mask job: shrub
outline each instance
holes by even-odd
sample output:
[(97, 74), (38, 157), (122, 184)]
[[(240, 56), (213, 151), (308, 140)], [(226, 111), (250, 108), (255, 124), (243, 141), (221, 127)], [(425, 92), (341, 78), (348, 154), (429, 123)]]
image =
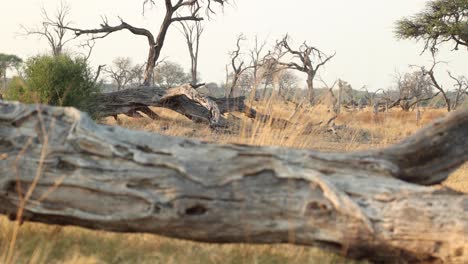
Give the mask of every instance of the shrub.
[(72, 106), (86, 111), (86, 103), (93, 95), (99, 91), (99, 87), (95, 84), (89, 67), (85, 60), (81, 58), (72, 58), (66, 55), (59, 56), (39, 56), (31, 58), (26, 62), (25, 69), (25, 77), (24, 81), (16, 77), (10, 84), (5, 97), (10, 100), (17, 100), (26, 103), (40, 103), (61, 106)]
[(38, 100), (33, 99), (38, 97), (33, 94), (33, 93), (27, 90), (26, 85), (24, 80), (17, 76), (16, 76), (12, 78), (8, 84), (8, 88), (5, 93), (4, 95), (6, 99), (11, 100), (15, 100), (20, 101), (24, 103), (33, 103)]

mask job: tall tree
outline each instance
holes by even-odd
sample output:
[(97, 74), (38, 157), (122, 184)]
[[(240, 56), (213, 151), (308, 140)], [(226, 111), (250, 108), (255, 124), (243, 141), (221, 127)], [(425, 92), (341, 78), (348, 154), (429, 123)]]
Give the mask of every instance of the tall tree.
[(429, 49), (434, 48), (445, 42), (454, 42), (456, 50), (460, 46), (464, 46), (468, 49), (468, 0), (432, 0), (427, 3), (425, 10), (409, 18), (403, 18), (396, 23), (396, 34), (399, 39), (414, 39), (418, 41), (425, 41), (425, 46), (423, 52)]
[(7, 86), (7, 79), (6, 74), (8, 69), (13, 68), (18, 66), (22, 61), (18, 56), (14, 55), (0, 53), (0, 74), (3, 78), (3, 90), (5, 90)]
[(317, 48), (309, 45), (305, 42), (296, 50), (291, 47), (289, 43), (289, 37), (285, 36), (282, 40), (277, 43), (278, 50), (284, 49), (288, 54), (292, 55), (292, 60), (289, 62), (278, 62), (279, 65), (284, 67), (306, 73), (307, 77), (307, 81), (308, 95), (310, 104), (314, 104), (314, 80), (320, 68), (330, 61), (336, 54), (328, 55), (323, 52)]
[(191, 61), (191, 81), (193, 85), (197, 85), (199, 80), (198, 75), (198, 68), (199, 48), (201, 36), (203, 34), (204, 28), (200, 21), (196, 21), (195, 23), (191, 23), (187, 21), (180, 22), (182, 29), (181, 31), (186, 41)]
[[(104, 38), (112, 33), (123, 30), (127, 30), (134, 34), (146, 37), (149, 45), (149, 49), (145, 72), (143, 86), (150, 86), (153, 78), (154, 69), (160, 57), (161, 53), (168, 31), (172, 24), (187, 21), (201, 21), (204, 19), (201, 15), (203, 9), (207, 15), (214, 14), (213, 2), (222, 6), (229, 0), (180, 0), (174, 1), (168, 0), (164, 0), (166, 10), (164, 18), (157, 35), (155, 36), (150, 30), (142, 28), (135, 27), (127, 23), (122, 19), (120, 19), (120, 25), (112, 26), (110, 25), (105, 17), (99, 29), (84, 29), (74, 28), (67, 26), (62, 28), (72, 30), (77, 37), (84, 34), (88, 34), (92, 35), (92, 39)], [(163, 0), (145, 0), (143, 3), (143, 10), (144, 12), (147, 6), (154, 6), (158, 2)]]

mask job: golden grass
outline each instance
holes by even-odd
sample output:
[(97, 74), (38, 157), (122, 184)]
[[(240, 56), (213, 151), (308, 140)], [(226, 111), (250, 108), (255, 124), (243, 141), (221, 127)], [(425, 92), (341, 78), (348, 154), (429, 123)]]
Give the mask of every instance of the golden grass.
[[(240, 263), (366, 263), (350, 261), (336, 255), (313, 248), (287, 245), (219, 245), (189, 242), (145, 234), (119, 234), (88, 230), (72, 227), (45, 226), (41, 224), (25, 223), (20, 230), (10, 263)], [(271, 145), (313, 149), (323, 151), (339, 151), (344, 152), (381, 147), (397, 142), (413, 133), (424, 125), (445, 114), (444, 110), (428, 109), (423, 110), (421, 122), (416, 125), (416, 114), (412, 112), (403, 112), (396, 110), (375, 117), (370, 110), (355, 112), (343, 112), (336, 121), (336, 125), (346, 125), (338, 132), (338, 136), (324, 132), (311, 124), (316, 124), (321, 121), (327, 121), (332, 115), (326, 107), (318, 107), (295, 111), (295, 105), (280, 103), (272, 100), (255, 105), (257, 109), (272, 116), (291, 120), (294, 125), (279, 129), (278, 125), (270, 120), (265, 123), (248, 119), (238, 112), (226, 117), (238, 124), (225, 131), (212, 131), (204, 124), (196, 124), (172, 111), (158, 108), (154, 109), (163, 119), (155, 121), (146, 118), (136, 119), (120, 116), (121, 126), (128, 128), (176, 136), (189, 137), (211, 142), (224, 143), (236, 143), (256, 145)], [(16, 225), (5, 218), (0, 216), (0, 263), (5, 260)], [(468, 193), (468, 165), (466, 164), (455, 172), (444, 185)], [(115, 120), (109, 118), (101, 122), (110, 125), (116, 125)]]
[[(227, 244), (223, 245), (199, 243), (166, 238), (154, 235), (142, 234), (120, 234), (86, 230), (74, 227), (56, 227), (39, 224), (25, 223), (20, 234), (14, 263), (34, 263), (38, 264), (55, 263), (157, 263), (165, 264), (190, 263), (230, 263), (234, 264), (253, 263), (295, 263), (299, 264), (306, 263), (367, 263), (347, 260), (337, 255), (325, 252), (312, 248), (287, 245), (270, 246), (266, 245), (235, 245)], [(10, 223), (4, 218), (0, 218), (0, 225), (3, 230), (9, 230)], [(0, 241), (8, 243), (3, 233), (0, 237)]]

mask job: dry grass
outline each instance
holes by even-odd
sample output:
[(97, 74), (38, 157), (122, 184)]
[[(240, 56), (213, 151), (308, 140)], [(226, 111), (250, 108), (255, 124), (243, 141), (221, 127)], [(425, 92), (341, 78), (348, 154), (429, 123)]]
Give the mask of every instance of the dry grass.
[[(351, 263), (360, 263), (352, 261), (348, 261), (341, 257), (312, 248), (283, 245), (274, 246), (254, 245), (222, 245), (197, 243), (144, 234), (118, 234), (93, 231), (72, 227), (53, 227), (40, 224), (25, 223), (22, 228), (18, 241), (14, 263), (126, 263), (201, 263), (224, 263), (228, 264), (259, 263)], [(4, 218), (0, 218), (0, 228), (8, 231), (11, 224)], [(4, 232), (0, 237), (0, 241), (7, 242)]]
[[(359, 263), (343, 259), (336, 255), (312, 248), (286, 245), (218, 245), (198, 243), (165, 238), (153, 235), (139, 234), (119, 234), (91, 231), (74, 227), (60, 227), (26, 223), (21, 227), (14, 250), (11, 263), (240, 263)], [(185, 118), (171, 111), (163, 109), (153, 109), (164, 118), (155, 122), (149, 119), (134, 119), (120, 116), (121, 126), (128, 128), (141, 130), (169, 135), (195, 138), (206, 141), (222, 143), (236, 143), (256, 145), (272, 145), (314, 149), (322, 151), (350, 151), (382, 147), (396, 142), (410, 135), (422, 126), (446, 114), (443, 110), (428, 109), (423, 111), (420, 124), (416, 124), (416, 114), (411, 112), (407, 113), (395, 110), (389, 113), (381, 114), (377, 119), (369, 110), (351, 113), (343, 112), (336, 121), (336, 125), (346, 125), (335, 135), (325, 132), (312, 124), (327, 120), (333, 115), (324, 107), (317, 107), (296, 112), (294, 105), (271, 101), (255, 105), (259, 110), (272, 116), (291, 120), (294, 125), (279, 129), (278, 124), (270, 121), (264, 123), (247, 119), (239, 112), (226, 117), (238, 124), (225, 131), (212, 131), (204, 124), (195, 124)], [(8, 250), (16, 225), (0, 216), (0, 263)], [(468, 192), (468, 164), (455, 172), (445, 184), (457, 190)], [(109, 125), (115, 125), (113, 118), (101, 121)]]

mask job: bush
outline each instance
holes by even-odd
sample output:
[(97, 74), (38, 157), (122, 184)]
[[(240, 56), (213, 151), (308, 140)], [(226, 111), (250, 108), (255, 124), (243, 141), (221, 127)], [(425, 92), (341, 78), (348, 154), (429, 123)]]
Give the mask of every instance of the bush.
[(27, 91), (26, 86), (24, 80), (17, 76), (15, 76), (9, 81), (7, 90), (6, 90), (4, 95), (6, 100), (14, 100), (26, 103), (34, 103), (34, 101), (32, 97), (33, 95), (31, 92)]
[(5, 96), (8, 100), (17, 100), (26, 103), (40, 103), (59, 106), (72, 106), (86, 111), (86, 103), (95, 93), (99, 92), (99, 87), (95, 84), (88, 64), (82, 58), (72, 58), (66, 55), (60, 56), (39, 56), (31, 58), (26, 62), (25, 69), (25, 77), (24, 81), (19, 78), (12, 79)]

